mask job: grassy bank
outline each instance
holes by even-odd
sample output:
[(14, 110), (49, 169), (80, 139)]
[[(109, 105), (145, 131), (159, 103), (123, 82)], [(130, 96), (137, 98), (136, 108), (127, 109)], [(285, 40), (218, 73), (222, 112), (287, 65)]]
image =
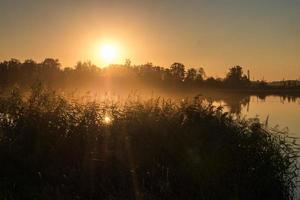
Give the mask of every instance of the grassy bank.
[(210, 105), (205, 105), (198, 99), (178, 104), (158, 99), (139, 100), (135, 97), (129, 97), (125, 102), (77, 100), (68, 99), (36, 86), (29, 97), (24, 98), (15, 90), (10, 97), (0, 99), (0, 199), (289, 199), (293, 198), (297, 168), (293, 141), (284, 133), (266, 130), (258, 120), (236, 120), (222, 112), (222, 108), (215, 108)]

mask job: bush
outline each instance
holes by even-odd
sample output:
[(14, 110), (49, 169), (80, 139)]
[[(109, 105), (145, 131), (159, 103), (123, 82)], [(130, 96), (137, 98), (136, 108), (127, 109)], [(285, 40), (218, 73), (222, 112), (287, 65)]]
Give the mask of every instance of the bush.
[(132, 97), (123, 102), (103, 101), (86, 101), (72, 100), (48, 91), (39, 86), (33, 89), (29, 97), (22, 96), (17, 90), (13, 91), (10, 97), (2, 98), (0, 104), (0, 199), (292, 199), (294, 195), (295, 183), (297, 172), (295, 145), (293, 140), (284, 133), (268, 130), (256, 119), (248, 120), (238, 120), (211, 105), (207, 105), (198, 99), (188, 102), (175, 103), (159, 99), (138, 100)]

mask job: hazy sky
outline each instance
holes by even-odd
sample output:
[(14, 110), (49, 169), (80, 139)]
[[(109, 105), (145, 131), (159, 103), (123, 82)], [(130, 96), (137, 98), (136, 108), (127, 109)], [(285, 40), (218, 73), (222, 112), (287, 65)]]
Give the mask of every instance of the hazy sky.
[(95, 47), (104, 41), (116, 43), (120, 46), (120, 57), (118, 62), (122, 62), (126, 58), (130, 58), (135, 65), (149, 62), (166, 67), (175, 62), (182, 62), (188, 67), (204, 67), (208, 75), (224, 76), (229, 66), (238, 64), (250, 70), (255, 79), (264, 78), (268, 80), (287, 78), (293, 79), (300, 78), (300, 0), (159, 0), (144, 1), (140, 0), (111, 0), (107, 1), (93, 0), (0, 0), (0, 60), (15, 58), (22, 60), (30, 58), (40, 61), (47, 57), (58, 58), (64, 66), (72, 66), (79, 60), (90, 60), (95, 63), (101, 62), (95, 57)]

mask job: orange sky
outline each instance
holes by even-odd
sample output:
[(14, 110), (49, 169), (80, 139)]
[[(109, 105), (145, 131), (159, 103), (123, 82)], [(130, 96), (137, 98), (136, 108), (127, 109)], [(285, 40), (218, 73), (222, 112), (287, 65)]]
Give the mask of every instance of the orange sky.
[(181, 1), (177, 0), (151, 1), (124, 0), (120, 1), (114, 0), (108, 1), (92, 0), (88, 1), (70, 0), (63, 0), (58, 3), (45, 0), (40, 1), (34, 0), (1, 0), (0, 5), (0, 60), (15, 58), (23, 60), (29, 58), (40, 61), (47, 57), (58, 58), (64, 66), (72, 66), (78, 61), (90, 60), (97, 64), (102, 64), (95, 56), (95, 48), (105, 41), (112, 43), (117, 43), (120, 48), (118, 62), (123, 62), (126, 58), (130, 58), (134, 64), (152, 62), (157, 65), (168, 67), (174, 62), (182, 62), (188, 67), (204, 67), (207, 74), (220, 77), (224, 76), (230, 66), (238, 64), (251, 71), (253, 78), (271, 80), (284, 78), (289, 79), (300, 79), (300, 1), (294, 0), (285, 1), (275, 0), (255, 0), (251, 1), (241, 0), (193, 0)]

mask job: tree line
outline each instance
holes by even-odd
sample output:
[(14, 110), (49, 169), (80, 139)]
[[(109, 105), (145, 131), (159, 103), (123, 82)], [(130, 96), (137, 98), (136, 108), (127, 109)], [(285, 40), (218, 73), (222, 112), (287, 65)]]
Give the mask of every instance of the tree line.
[(108, 82), (108, 79), (115, 84), (120, 84), (129, 86), (138, 82), (153, 86), (183, 88), (211, 87), (220, 88), (265, 88), (269, 85), (264, 81), (250, 81), (249, 73), (245, 74), (241, 66), (236, 66), (230, 67), (224, 78), (216, 78), (211, 76), (207, 76), (203, 68), (187, 68), (184, 64), (176, 62), (167, 68), (154, 65), (150, 63), (139, 65), (132, 65), (130, 60), (126, 60), (124, 64), (114, 64), (104, 68), (100, 68), (90, 62), (79, 62), (73, 67), (63, 67), (58, 59), (48, 58), (39, 63), (31, 59), (26, 60), (22, 62), (17, 59), (13, 59), (0, 62), (0, 87), (4, 88), (16, 84), (22, 86), (30, 86), (36, 81), (40, 81), (49, 86), (56, 88), (67, 87), (96, 85), (100, 87), (104, 84)]

